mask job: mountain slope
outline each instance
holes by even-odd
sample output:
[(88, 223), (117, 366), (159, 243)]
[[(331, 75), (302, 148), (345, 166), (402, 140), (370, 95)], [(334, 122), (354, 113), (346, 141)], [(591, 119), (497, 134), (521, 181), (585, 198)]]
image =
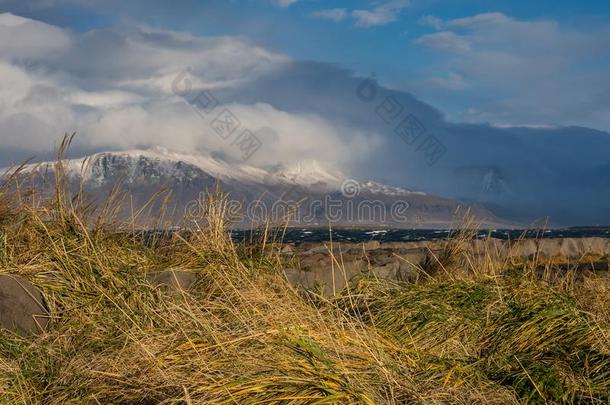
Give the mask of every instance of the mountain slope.
[[(281, 222), (286, 218), (291, 219), (290, 226), (335, 226), (386, 227), (450, 227), (456, 211), (462, 205), (457, 201), (369, 181), (356, 181), (348, 178), (339, 171), (315, 161), (297, 162), (289, 167), (277, 166), (265, 169), (227, 161), (209, 154), (195, 155), (180, 154), (161, 149), (98, 153), (83, 158), (63, 161), (63, 165), (70, 187), (75, 190), (81, 187), (90, 195), (100, 199), (108, 195), (116, 184), (129, 193), (134, 204), (143, 204), (149, 197), (162, 188), (171, 189), (174, 217), (169, 220), (174, 222), (185, 213), (196, 218), (201, 206), (197, 202), (217, 187), (226, 192), (241, 214), (237, 227), (249, 227), (265, 219)], [(25, 166), (23, 175), (31, 175), (40, 188), (49, 189), (54, 182), (55, 165), (52, 161)], [(493, 226), (501, 223), (492, 213), (474, 205), (471, 212), (484, 223)], [(131, 210), (125, 206), (123, 210), (125, 216)]]

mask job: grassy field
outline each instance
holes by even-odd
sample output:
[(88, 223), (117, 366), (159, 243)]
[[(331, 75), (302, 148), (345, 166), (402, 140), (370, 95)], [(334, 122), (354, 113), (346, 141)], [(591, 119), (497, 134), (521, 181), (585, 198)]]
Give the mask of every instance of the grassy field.
[[(151, 247), (127, 232), (114, 232), (125, 225), (111, 221), (110, 208), (94, 210), (80, 198), (68, 198), (58, 181), (57, 196), (41, 201), (8, 184), (0, 192), (0, 273), (19, 274), (40, 288), (47, 301), (51, 319), (48, 332), (24, 338), (4, 331), (0, 336), (0, 402), (10, 404), (119, 403), (123, 404), (274, 403), (501, 403), (610, 403), (610, 282), (606, 276), (533, 271), (541, 264), (537, 258), (522, 263), (475, 263), (460, 246), (463, 235), (456, 235), (446, 243), (446, 253), (435, 263), (421, 266), (426, 275), (416, 284), (388, 282), (364, 275), (333, 298), (295, 289), (286, 281), (278, 244), (262, 240), (247, 246), (234, 244), (227, 236), (222, 197), (204, 202), (206, 215), (196, 232), (185, 235), (177, 233)], [(198, 275), (195, 285), (187, 291), (156, 287), (147, 281), (146, 273), (166, 269), (190, 270)]]

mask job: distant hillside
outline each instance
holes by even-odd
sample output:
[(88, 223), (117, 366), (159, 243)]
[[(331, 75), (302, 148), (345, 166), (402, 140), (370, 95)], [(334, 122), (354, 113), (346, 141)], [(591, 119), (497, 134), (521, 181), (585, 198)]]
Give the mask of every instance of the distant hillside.
[[(82, 186), (87, 194), (99, 200), (108, 195), (116, 184), (121, 184), (121, 189), (130, 193), (129, 201), (135, 205), (142, 204), (160, 189), (172, 190), (172, 200), (169, 221), (177, 221), (186, 212), (195, 217), (200, 211), (197, 201), (217, 188), (228, 194), (235, 207), (242, 213), (236, 227), (248, 227), (266, 218), (282, 222), (288, 213), (292, 226), (382, 226), (402, 228), (444, 228), (452, 226), (457, 209), (468, 207), (458, 201), (369, 181), (350, 180), (340, 172), (315, 161), (298, 162), (289, 167), (276, 166), (265, 169), (238, 163), (231, 163), (213, 155), (190, 155), (173, 153), (165, 150), (133, 150), (120, 152), (104, 152), (77, 159), (64, 161), (65, 174), (73, 191)], [(32, 176), (35, 186), (49, 191), (54, 183), (55, 162), (26, 165), (22, 174)], [(471, 211), (480, 221), (489, 226), (508, 225), (490, 212), (478, 206), (471, 206)], [(130, 211), (126, 205), (122, 215), (127, 216)]]

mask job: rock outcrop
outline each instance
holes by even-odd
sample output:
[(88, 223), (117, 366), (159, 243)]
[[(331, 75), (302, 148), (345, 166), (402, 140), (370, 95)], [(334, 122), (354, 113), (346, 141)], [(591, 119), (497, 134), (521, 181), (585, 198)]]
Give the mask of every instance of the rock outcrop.
[[(403, 281), (413, 281), (422, 275), (421, 267), (426, 260), (433, 261), (442, 254), (444, 241), (388, 242), (371, 241), (364, 243), (334, 243), (331, 250), (330, 244), (307, 243), (285, 250), (283, 254), (294, 255), (300, 266), (284, 270), (288, 279), (293, 284), (307, 288), (320, 290), (324, 293), (332, 293), (340, 290), (352, 279), (366, 272), (377, 277)], [(476, 239), (469, 242), (465, 249), (473, 260), (491, 260), (502, 262), (509, 260), (529, 259), (537, 257), (541, 259), (557, 258), (574, 264), (581, 263), (576, 269), (592, 269), (607, 270), (607, 263), (610, 252), (610, 239), (598, 238), (527, 239), (515, 241), (510, 241), (490, 238), (482, 240)], [(593, 258), (597, 261), (595, 267), (587, 264)]]
[(33, 334), (45, 331), (49, 322), (49, 318), (45, 303), (44, 298), (40, 291), (29, 282), (23, 278), (15, 275), (0, 275), (0, 328), (24, 336)]

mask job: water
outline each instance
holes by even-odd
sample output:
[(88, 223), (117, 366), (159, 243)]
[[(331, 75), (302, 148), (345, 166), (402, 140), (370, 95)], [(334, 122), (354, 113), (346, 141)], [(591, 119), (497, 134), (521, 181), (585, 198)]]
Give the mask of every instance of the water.
[[(434, 229), (405, 229), (375, 230), (353, 229), (338, 229), (330, 231), (326, 229), (287, 229), (282, 239), (283, 230), (275, 230), (275, 239), (282, 240), (287, 243), (299, 244), (306, 242), (322, 242), (331, 240), (341, 242), (364, 242), (374, 240), (386, 242), (415, 241), (424, 241), (444, 239), (448, 237), (451, 231)], [(480, 230), (477, 237), (482, 238), (489, 236), (500, 239), (537, 238), (574, 238), (595, 237), (610, 238), (610, 228), (581, 227), (573, 228), (542, 230), (522, 230), (506, 229)], [(232, 231), (231, 235), (235, 241), (247, 241), (256, 239), (262, 235), (261, 231)]]

